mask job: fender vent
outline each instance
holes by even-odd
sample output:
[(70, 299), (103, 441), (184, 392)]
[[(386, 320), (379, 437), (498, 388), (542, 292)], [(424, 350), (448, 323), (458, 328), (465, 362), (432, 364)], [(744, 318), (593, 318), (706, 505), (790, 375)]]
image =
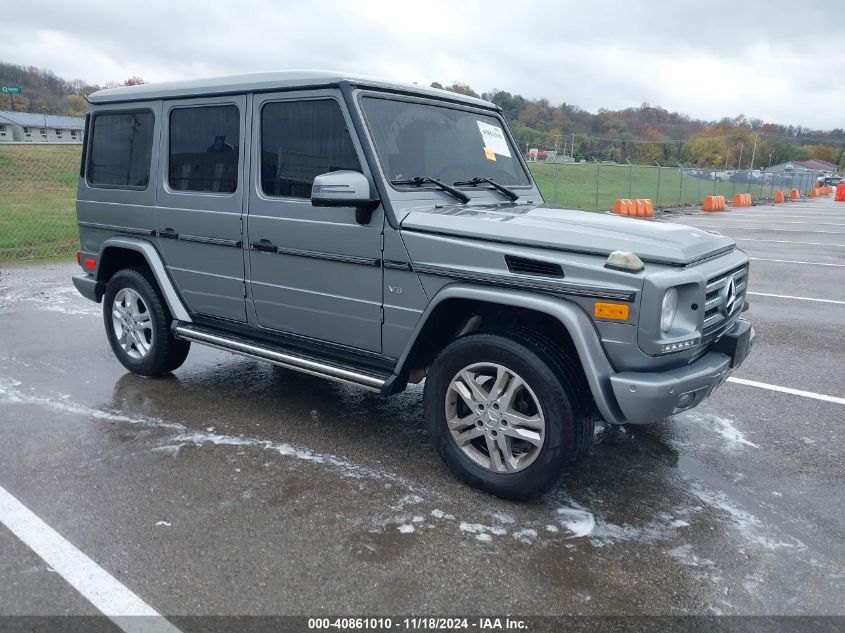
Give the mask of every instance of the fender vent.
[(518, 274), (561, 278), (565, 277), (561, 265), (553, 263), (521, 257), (506, 255), (505, 260), (511, 273)]

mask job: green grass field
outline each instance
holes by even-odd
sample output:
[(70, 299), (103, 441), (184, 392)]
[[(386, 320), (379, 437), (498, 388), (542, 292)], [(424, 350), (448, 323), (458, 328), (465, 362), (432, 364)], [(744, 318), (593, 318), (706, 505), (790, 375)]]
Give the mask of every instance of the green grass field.
[[(734, 193), (750, 192), (754, 198), (760, 197), (760, 186), (742, 183), (716, 182), (681, 174), (678, 170), (666, 168), (660, 170), (660, 185), (658, 198), (658, 167), (638, 166), (601, 165), (598, 174), (598, 206), (596, 200), (597, 168), (595, 164), (567, 164), (529, 163), (530, 168), (547, 203), (554, 206), (592, 210), (611, 210), (617, 198), (651, 198), (655, 208), (677, 206), (687, 204), (700, 204), (704, 195), (724, 195), (730, 203)], [(762, 194), (768, 196), (770, 187), (764, 187)]]
[[(66, 256), (70, 258), (79, 246), (75, 212), (76, 185), (81, 146), (34, 145), (0, 145), (0, 261), (36, 259)], [(651, 198), (656, 208), (683, 204), (700, 204), (704, 195), (713, 194), (725, 195), (729, 202), (735, 192), (749, 192), (748, 184), (702, 180), (669, 168), (660, 170), (660, 192), (658, 197), (657, 185), (658, 171), (656, 167), (601, 165), (599, 172), (598, 205), (596, 205), (596, 184), (597, 170), (595, 164), (565, 164), (531, 163), (530, 167), (548, 205), (593, 210), (610, 210), (617, 198)], [(750, 191), (753, 197), (768, 197), (771, 189), (752, 184)]]
[(76, 188), (81, 150), (79, 146), (56, 146), (0, 145), (0, 261), (21, 260), (74, 255), (79, 242), (75, 211)]

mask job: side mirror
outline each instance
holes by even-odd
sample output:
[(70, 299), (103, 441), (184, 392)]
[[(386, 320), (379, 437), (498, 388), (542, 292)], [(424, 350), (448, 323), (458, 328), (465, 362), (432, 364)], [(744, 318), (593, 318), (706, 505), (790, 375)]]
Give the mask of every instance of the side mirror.
[(356, 221), (361, 224), (368, 224), (371, 218), (372, 212), (378, 205), (380, 201), (371, 196), (369, 180), (361, 173), (351, 170), (340, 170), (319, 175), (313, 180), (311, 199), (312, 206), (323, 207), (356, 207)]

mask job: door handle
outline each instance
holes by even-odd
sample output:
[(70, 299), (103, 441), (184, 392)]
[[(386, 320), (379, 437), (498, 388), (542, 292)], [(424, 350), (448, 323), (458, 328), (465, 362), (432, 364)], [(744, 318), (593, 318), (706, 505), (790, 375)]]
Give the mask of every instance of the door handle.
[(274, 253), (278, 252), (278, 247), (269, 241), (269, 240), (263, 239), (261, 241), (255, 242), (250, 243), (250, 247), (254, 250), (265, 252), (270, 252)]
[(168, 227), (163, 230), (158, 232), (158, 237), (165, 239), (178, 239), (179, 235), (172, 228)]

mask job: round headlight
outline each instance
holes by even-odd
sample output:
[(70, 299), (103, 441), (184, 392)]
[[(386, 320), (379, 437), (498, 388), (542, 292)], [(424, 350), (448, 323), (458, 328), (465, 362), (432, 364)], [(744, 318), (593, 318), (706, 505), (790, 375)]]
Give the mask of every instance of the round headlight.
[(678, 291), (674, 288), (670, 288), (665, 294), (662, 301), (661, 311), (660, 328), (663, 333), (667, 333), (671, 328), (677, 312), (678, 298)]

